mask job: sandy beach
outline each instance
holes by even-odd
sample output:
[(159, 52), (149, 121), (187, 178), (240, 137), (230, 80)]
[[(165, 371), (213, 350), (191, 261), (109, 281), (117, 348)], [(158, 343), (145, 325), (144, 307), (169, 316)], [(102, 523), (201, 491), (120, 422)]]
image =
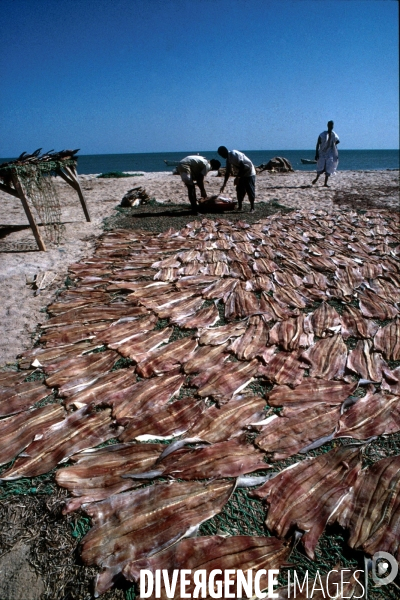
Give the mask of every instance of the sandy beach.
[[(154, 172), (135, 177), (115, 179), (100, 179), (95, 175), (80, 175), (80, 182), (92, 219), (90, 223), (86, 222), (77, 194), (66, 184), (57, 178), (55, 182), (60, 197), (62, 210), (62, 221), (65, 227), (62, 243), (58, 247), (49, 243), (47, 252), (38, 252), (21, 203), (10, 195), (0, 192), (0, 200), (2, 204), (2, 216), (0, 220), (0, 317), (2, 325), (2, 334), (0, 342), (0, 369), (14, 369), (16, 355), (34, 344), (38, 324), (46, 320), (45, 308), (54, 298), (58, 290), (63, 287), (69, 265), (92, 254), (97, 239), (103, 229), (102, 224), (104, 219), (116, 214), (116, 209), (127, 191), (139, 185), (144, 187), (149, 196), (158, 202), (168, 205), (185, 205), (189, 208), (186, 190), (179, 176), (164, 172)], [(322, 181), (315, 186), (311, 185), (313, 173), (297, 172), (283, 174), (263, 172), (257, 177), (256, 202), (259, 206), (259, 217), (262, 203), (277, 203), (291, 209), (311, 211), (322, 210), (329, 213), (340, 207), (359, 210), (374, 208), (399, 209), (399, 182), (398, 171), (340, 171), (331, 179), (329, 188), (322, 187)], [(209, 195), (218, 193), (222, 180), (211, 173), (206, 180), (206, 189)], [(39, 293), (32, 284), (36, 276), (47, 272), (44, 287)], [(224, 193), (234, 198), (235, 190), (231, 177)], [(249, 205), (245, 200), (244, 204), (243, 219), (248, 215)]]

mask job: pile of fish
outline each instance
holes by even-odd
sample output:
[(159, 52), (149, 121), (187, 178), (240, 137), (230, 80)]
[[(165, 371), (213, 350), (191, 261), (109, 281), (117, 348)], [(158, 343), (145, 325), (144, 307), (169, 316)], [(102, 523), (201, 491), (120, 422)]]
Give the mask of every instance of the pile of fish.
[[(327, 524), (337, 522), (349, 531), (349, 546), (369, 554), (382, 549), (400, 558), (400, 457), (385, 458), (364, 469), (363, 452), (370, 440), (400, 432), (400, 289), (398, 216), (384, 211), (325, 213), (321, 211), (270, 216), (254, 224), (205, 219), (158, 235), (140, 231), (117, 230), (101, 236), (94, 256), (71, 266), (69, 276), (75, 285), (63, 291), (48, 309), (50, 318), (42, 324), (41, 345), (21, 355), (17, 373), (0, 373), (0, 464), (7, 465), (0, 476), (3, 481), (40, 475), (57, 467), (56, 482), (71, 493), (64, 512), (80, 509), (92, 518), (93, 527), (82, 541), (82, 560), (100, 568), (95, 591), (100, 596), (122, 576), (136, 582), (140, 568), (223, 568), (278, 568), (288, 560), (293, 527), (304, 534), (300, 542), (310, 559)], [(201, 524), (223, 510), (238, 485), (253, 486), (260, 479), (248, 475), (261, 471), (263, 484), (251, 493), (266, 505), (266, 528), (276, 537), (212, 536), (193, 537)], [(333, 449), (313, 457), (308, 452), (330, 441)], [(25, 381), (32, 371), (44, 373), (44, 381)], [(283, 471), (276, 462), (296, 456)], [(54, 393), (58, 403), (46, 404), (46, 397)], [(354, 443), (334, 442), (349, 437)]]

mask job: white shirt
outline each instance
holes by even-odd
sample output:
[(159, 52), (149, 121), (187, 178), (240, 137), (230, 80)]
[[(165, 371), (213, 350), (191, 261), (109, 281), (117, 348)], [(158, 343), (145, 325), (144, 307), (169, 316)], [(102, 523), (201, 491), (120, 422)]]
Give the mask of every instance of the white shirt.
[(227, 166), (228, 163), (234, 167), (239, 171), (238, 175), (242, 177), (248, 177), (256, 175), (256, 172), (253, 164), (249, 158), (243, 153), (239, 151), (235, 150), (228, 151)]
[[(189, 155), (180, 161), (178, 166), (178, 172), (185, 171), (189, 171), (191, 175), (194, 179), (200, 175), (205, 176), (211, 170), (211, 166), (206, 158), (198, 155)], [(181, 171), (179, 168), (181, 166)]]

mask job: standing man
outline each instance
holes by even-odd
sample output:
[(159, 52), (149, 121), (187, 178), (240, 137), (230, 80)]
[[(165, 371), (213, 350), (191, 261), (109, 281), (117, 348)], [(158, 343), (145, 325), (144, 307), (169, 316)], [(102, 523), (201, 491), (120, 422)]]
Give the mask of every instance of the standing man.
[(218, 170), (222, 164), (217, 160), (213, 159), (209, 161), (204, 157), (197, 155), (191, 155), (182, 159), (177, 166), (177, 171), (180, 175), (182, 180), (187, 187), (189, 200), (190, 202), (193, 214), (198, 214), (197, 209), (197, 202), (195, 184), (197, 184), (200, 190), (202, 198), (207, 198), (207, 194), (204, 187), (204, 178), (210, 170)]
[(229, 151), (225, 146), (220, 146), (217, 151), (220, 156), (226, 159), (226, 171), (224, 181), (220, 191), (221, 194), (224, 190), (227, 182), (232, 172), (232, 167), (234, 168), (237, 174), (233, 183), (236, 185), (236, 191), (238, 203), (238, 210), (241, 211), (243, 200), (247, 192), (251, 208), (250, 212), (254, 212), (255, 194), (255, 188), (256, 172), (253, 164), (249, 158), (240, 151), (234, 150)]
[(338, 164), (338, 153), (337, 146), (340, 142), (339, 138), (333, 130), (334, 125), (334, 121), (329, 121), (327, 125), (328, 129), (320, 134), (317, 141), (315, 159), (317, 162), (317, 177), (312, 182), (313, 186), (317, 182), (321, 174), (325, 172), (325, 181), (324, 186), (329, 187), (327, 182), (330, 175), (335, 174)]

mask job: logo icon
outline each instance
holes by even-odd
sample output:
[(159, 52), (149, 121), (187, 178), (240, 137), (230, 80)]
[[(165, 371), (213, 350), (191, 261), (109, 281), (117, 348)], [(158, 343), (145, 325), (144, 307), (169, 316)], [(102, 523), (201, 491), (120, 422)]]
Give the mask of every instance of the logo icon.
[(379, 552), (375, 553), (372, 559), (372, 577), (376, 586), (381, 586), (389, 584), (394, 581), (398, 573), (398, 564), (394, 556), (389, 553), (380, 550)]

